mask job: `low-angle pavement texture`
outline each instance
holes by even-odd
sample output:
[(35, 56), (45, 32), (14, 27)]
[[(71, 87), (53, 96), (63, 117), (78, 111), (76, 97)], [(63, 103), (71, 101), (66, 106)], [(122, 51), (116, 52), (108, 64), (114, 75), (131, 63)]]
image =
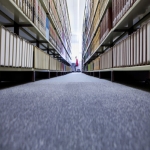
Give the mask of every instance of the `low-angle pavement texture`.
[(109, 81), (88, 76), (81, 73), (72, 73), (67, 75), (46, 80), (43, 80), (32, 83), (28, 83), (0, 90), (0, 150), (150, 150), (150, 93), (145, 91), (130, 87), (117, 83), (113, 83)]

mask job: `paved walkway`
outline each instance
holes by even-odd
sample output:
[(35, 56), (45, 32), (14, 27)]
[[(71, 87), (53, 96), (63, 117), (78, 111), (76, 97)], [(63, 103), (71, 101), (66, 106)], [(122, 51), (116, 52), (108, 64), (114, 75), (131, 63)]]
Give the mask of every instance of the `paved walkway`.
[(150, 93), (123, 85), (111, 82), (106, 80), (102, 80), (79, 73), (73, 73), (68, 75), (47, 80), (43, 80), (32, 83), (25, 84), (0, 90), (0, 150), (150, 150)]

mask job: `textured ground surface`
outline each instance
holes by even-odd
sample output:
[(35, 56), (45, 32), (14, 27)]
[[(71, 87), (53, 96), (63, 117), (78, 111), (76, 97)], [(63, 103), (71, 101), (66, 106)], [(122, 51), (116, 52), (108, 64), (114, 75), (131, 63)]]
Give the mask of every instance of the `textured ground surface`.
[(0, 150), (150, 150), (150, 93), (123, 85), (104, 80), (102, 80), (77, 73), (73, 73), (68, 75), (47, 80), (43, 80), (33, 83), (29, 83), (0, 90)]

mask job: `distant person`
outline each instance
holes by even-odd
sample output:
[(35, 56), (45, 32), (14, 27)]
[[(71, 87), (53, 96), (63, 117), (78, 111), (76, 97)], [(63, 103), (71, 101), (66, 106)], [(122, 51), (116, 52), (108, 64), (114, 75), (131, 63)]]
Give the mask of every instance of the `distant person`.
[(76, 67), (78, 67), (78, 61), (77, 57), (75, 57), (76, 61)]
[(75, 72), (76, 72), (76, 58), (78, 57), (76, 57), (72, 59), (72, 71)]
[(77, 56), (76, 57), (75, 56), (73, 60), (72, 58), (72, 71), (75, 72), (77, 71), (77, 67), (79, 66)]

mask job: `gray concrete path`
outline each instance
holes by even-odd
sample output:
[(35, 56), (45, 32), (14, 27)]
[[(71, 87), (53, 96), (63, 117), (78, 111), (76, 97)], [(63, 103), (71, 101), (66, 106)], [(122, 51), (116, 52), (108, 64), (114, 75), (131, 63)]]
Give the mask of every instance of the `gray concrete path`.
[(47, 80), (43, 80), (32, 83), (25, 84), (0, 90), (0, 150), (150, 150), (150, 93), (123, 85), (104, 80), (97, 79), (80, 73), (73, 73), (68, 75)]

